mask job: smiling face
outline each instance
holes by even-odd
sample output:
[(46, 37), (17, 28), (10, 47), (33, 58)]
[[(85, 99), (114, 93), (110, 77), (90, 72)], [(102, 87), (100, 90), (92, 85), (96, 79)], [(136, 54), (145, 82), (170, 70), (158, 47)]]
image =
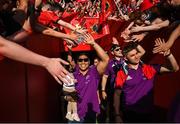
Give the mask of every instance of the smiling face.
[(90, 64), (90, 60), (89, 60), (88, 56), (84, 55), (80, 55), (78, 58), (77, 63), (81, 72), (84, 72), (88, 70)]

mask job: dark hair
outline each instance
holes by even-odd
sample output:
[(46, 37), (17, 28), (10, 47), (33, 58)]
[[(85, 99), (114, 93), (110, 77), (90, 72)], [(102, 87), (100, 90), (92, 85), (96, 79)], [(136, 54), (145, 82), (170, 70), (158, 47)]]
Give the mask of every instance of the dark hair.
[(101, 60), (96, 54), (93, 58), (93, 60), (97, 59), (99, 62)]
[(88, 53), (86, 52), (80, 52), (77, 56), (77, 60), (78, 60), (80, 56), (84, 55), (88, 57), (90, 60), (90, 57)]
[(120, 47), (118, 44), (112, 44), (110, 51), (111, 50), (112, 51), (117, 48)]
[(53, 7), (52, 6), (53, 10), (59, 10), (60, 12), (64, 12), (64, 10), (61, 5), (57, 4), (59, 3), (55, 3), (52, 5)]
[(51, 9), (50, 7), (51, 11), (53, 11), (60, 10), (58, 11), (63, 12), (64, 12), (64, 10), (60, 4), (53, 1), (51, 1), (47, 0), (47, 3), (45, 3), (51, 5)]
[(130, 12), (129, 19), (130, 17), (130, 21), (136, 21), (138, 18), (139, 20), (143, 12), (139, 11), (135, 11), (131, 13)]
[(132, 51), (133, 49), (137, 49), (138, 43), (136, 42), (130, 42), (128, 43), (124, 46), (122, 52), (124, 57), (125, 56), (126, 56), (128, 52)]

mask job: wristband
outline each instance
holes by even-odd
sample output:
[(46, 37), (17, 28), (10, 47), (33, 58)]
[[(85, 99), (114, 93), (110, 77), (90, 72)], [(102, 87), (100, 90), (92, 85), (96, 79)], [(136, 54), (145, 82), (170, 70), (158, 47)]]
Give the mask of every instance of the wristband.
[(169, 53), (169, 54), (164, 57), (168, 57), (173, 53)]
[(94, 42), (94, 43), (90, 45), (93, 47), (94, 47), (96, 43)]

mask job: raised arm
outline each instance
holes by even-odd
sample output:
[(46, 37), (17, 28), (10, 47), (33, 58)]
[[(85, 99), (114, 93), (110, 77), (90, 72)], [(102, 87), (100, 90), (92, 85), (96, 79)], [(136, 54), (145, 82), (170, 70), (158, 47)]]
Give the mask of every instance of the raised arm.
[(165, 43), (163, 43), (155, 47), (153, 50), (154, 53), (162, 52), (166, 51), (171, 48), (174, 43), (176, 40), (180, 35), (180, 23), (177, 28), (172, 32), (167, 42)]
[(98, 65), (97, 64), (97, 69), (100, 75), (102, 75), (104, 73), (108, 63), (109, 59), (109, 57), (103, 49), (95, 42), (93, 38), (90, 34), (86, 34), (85, 37), (85, 42), (93, 47), (97, 53), (98, 57), (101, 59)]
[(73, 41), (77, 39), (79, 37), (77, 35), (73, 33), (71, 34), (66, 34), (52, 29), (47, 27), (40, 24), (36, 24), (34, 28), (35, 30), (36, 31), (37, 31), (45, 35), (52, 36), (53, 37), (65, 39), (69, 39), (67, 42), (73, 45), (74, 47), (75, 45), (75, 43)]
[(172, 53), (169, 52), (167, 55), (168, 56), (165, 56), (169, 62), (171, 64), (167, 64), (163, 65), (162, 66), (160, 69), (160, 73), (169, 72), (175, 72), (179, 70), (179, 65), (178, 65), (176, 60)]
[[(68, 43), (73, 44), (71, 45), (75, 46), (75, 44), (76, 43), (72, 42), (77, 39), (77, 35), (75, 34), (67, 34), (59, 32), (47, 27), (37, 23), (37, 18), (35, 14), (36, 13), (31, 13), (27, 19), (26, 17), (26, 20), (24, 22), (21, 30), (9, 37), (7, 37), (11, 40), (16, 41), (21, 41), (26, 38), (30, 34), (32, 30), (42, 33), (42, 34), (55, 37), (65, 39), (71, 39), (69, 40), (68, 41)], [(42, 0), (35, 0), (34, 7), (37, 9), (40, 5), (42, 2)], [(23, 2), (21, 3), (24, 4), (28, 1), (26, 0), (19, 0)], [(73, 41), (69, 41), (71, 40)]]
[[(67, 34), (53, 30), (53, 29), (47, 27), (40, 24), (35, 24), (35, 26), (33, 26), (33, 30), (34, 30), (45, 35), (46, 35), (58, 38), (65, 39), (70, 39), (68, 40), (64, 40), (68, 43), (74, 46), (76, 46), (75, 40), (78, 38), (77, 35), (72, 33), (73, 34)], [(10, 40), (17, 42), (21, 42), (25, 41), (26, 38), (32, 33), (31, 30), (31, 25), (29, 21), (29, 20), (30, 19), (26, 20), (24, 24), (22, 29), (16, 32), (13, 35), (6, 37)]]
[(138, 52), (138, 54), (141, 58), (145, 53), (145, 52), (144, 48), (140, 45), (138, 44), (137, 48)]
[[(163, 53), (166, 58), (168, 61), (168, 63), (167, 64), (163, 64), (160, 69), (160, 73), (169, 72), (175, 72), (179, 70), (179, 65), (178, 65), (176, 60), (172, 53), (171, 53), (169, 49), (168, 51), (166, 51)], [(165, 41), (163, 40), (162, 40), (159, 38), (155, 40), (155, 44), (161, 44)], [(161, 51), (160, 53), (162, 53)]]
[(164, 27), (167, 27), (169, 24), (169, 20), (161, 21), (158, 20), (158, 23), (152, 23), (151, 25), (147, 26), (135, 26), (130, 29), (131, 33), (143, 31), (147, 31), (158, 30)]

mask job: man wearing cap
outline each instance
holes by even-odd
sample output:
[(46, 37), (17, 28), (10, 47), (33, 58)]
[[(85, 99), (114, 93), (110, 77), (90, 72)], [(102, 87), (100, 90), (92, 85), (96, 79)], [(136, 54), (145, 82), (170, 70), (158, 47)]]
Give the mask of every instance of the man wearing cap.
[[(117, 72), (121, 69), (119, 68), (124, 68), (124, 70), (126, 65), (124, 62), (121, 48), (120, 48), (119, 44), (112, 44), (111, 51), (111, 55), (112, 53), (113, 57), (109, 62), (105, 72), (102, 78), (102, 85), (101, 83), (102, 98), (104, 101), (107, 97), (107, 106), (108, 104), (107, 110), (107, 114), (109, 114), (109, 121), (112, 122), (122, 122), (120, 108), (120, 99), (122, 83), (121, 85), (120, 82), (116, 80), (117, 78)], [(143, 48), (139, 45), (138, 44), (138, 48), (140, 56), (142, 56), (145, 52)], [(106, 85), (107, 83), (107, 87)]]

